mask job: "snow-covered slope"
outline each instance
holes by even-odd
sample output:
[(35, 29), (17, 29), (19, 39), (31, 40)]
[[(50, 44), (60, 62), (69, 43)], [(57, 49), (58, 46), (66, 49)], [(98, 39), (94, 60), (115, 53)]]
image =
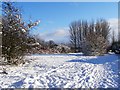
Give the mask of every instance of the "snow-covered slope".
[(14, 67), (7, 66), (3, 66), (8, 68), (7, 69), (8, 74), (6, 75), (0, 74), (0, 87), (3, 88), (47, 88), (90, 88), (118, 88), (118, 63), (119, 57), (116, 55), (115, 54), (102, 56), (96, 57), (98, 56), (84, 56), (73, 54), (70, 54), (66, 55), (38, 55), (26, 56), (26, 59), (30, 61), (31, 62), (27, 63), (22, 66), (17, 66), (19, 67), (13, 66)]

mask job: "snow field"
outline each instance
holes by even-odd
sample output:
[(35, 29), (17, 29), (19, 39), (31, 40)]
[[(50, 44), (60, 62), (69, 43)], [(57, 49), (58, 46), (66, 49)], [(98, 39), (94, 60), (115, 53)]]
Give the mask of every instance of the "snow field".
[(117, 88), (118, 86), (118, 61), (119, 59), (117, 55), (113, 54), (112, 55), (98, 56), (100, 57), (94, 56), (87, 56), (67, 55), (36, 55), (28, 56), (24, 57), (30, 62), (20, 66), (16, 67), (16, 66), (11, 67), (9, 66), (4, 66), (8, 68), (7, 69), (8, 75), (6, 75), (0, 74), (0, 87), (3, 88)]

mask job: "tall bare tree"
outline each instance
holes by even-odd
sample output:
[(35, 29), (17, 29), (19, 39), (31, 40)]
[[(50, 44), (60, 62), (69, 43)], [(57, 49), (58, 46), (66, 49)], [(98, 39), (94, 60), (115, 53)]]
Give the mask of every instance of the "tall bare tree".
[(113, 44), (116, 40), (115, 39), (115, 31), (113, 31), (112, 36), (112, 42)]
[(109, 24), (105, 19), (101, 19), (97, 21), (97, 24), (98, 22), (101, 29), (99, 30), (103, 37), (107, 40), (108, 40), (110, 31), (111, 29)]
[(78, 28), (78, 24), (75, 20), (75, 22), (72, 22), (69, 27), (70, 28), (69, 33), (70, 31), (70, 41), (72, 45), (72, 47), (74, 50), (74, 52), (76, 52), (77, 46), (77, 37), (78, 33), (77, 32)]

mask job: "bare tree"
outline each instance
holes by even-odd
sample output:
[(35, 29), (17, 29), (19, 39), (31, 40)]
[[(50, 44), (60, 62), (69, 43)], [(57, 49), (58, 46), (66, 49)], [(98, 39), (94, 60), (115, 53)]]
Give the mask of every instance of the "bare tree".
[(111, 29), (109, 23), (104, 19), (100, 19), (101, 29), (102, 36), (104, 37), (107, 42), (108, 42), (108, 39), (110, 34), (109, 34)]
[(78, 26), (76, 21), (74, 22), (72, 22), (69, 27), (70, 28), (69, 33), (70, 31), (70, 41), (72, 45), (72, 47), (74, 50), (74, 52), (76, 52), (77, 46), (77, 38), (78, 32), (77, 34)]
[(88, 25), (87, 21), (78, 20), (80, 21), (75, 21), (71, 23), (69, 33), (70, 31), (70, 40), (72, 45), (72, 49), (73, 48), (75, 52), (81, 51), (82, 45), (84, 41), (85, 37), (87, 34), (88, 29)]
[(116, 42), (115, 37), (115, 32), (113, 30), (112, 37), (112, 43)]
[(120, 26), (117, 27), (119, 27), (118, 30), (118, 41), (120, 44)]

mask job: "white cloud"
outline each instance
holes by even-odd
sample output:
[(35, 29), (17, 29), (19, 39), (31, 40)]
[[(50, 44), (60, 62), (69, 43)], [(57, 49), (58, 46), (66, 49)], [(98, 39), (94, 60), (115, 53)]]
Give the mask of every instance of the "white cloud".
[(48, 32), (41, 34), (40, 35), (41, 38), (47, 41), (50, 40), (54, 40), (56, 42), (64, 42), (68, 41), (69, 37), (69, 33), (68, 28), (59, 28), (61, 29), (56, 29), (56, 30), (52, 32)]
[(56, 30), (53, 34), (52, 32), (53, 36), (59, 37), (63, 37), (68, 35), (68, 30), (64, 29), (60, 29)]

